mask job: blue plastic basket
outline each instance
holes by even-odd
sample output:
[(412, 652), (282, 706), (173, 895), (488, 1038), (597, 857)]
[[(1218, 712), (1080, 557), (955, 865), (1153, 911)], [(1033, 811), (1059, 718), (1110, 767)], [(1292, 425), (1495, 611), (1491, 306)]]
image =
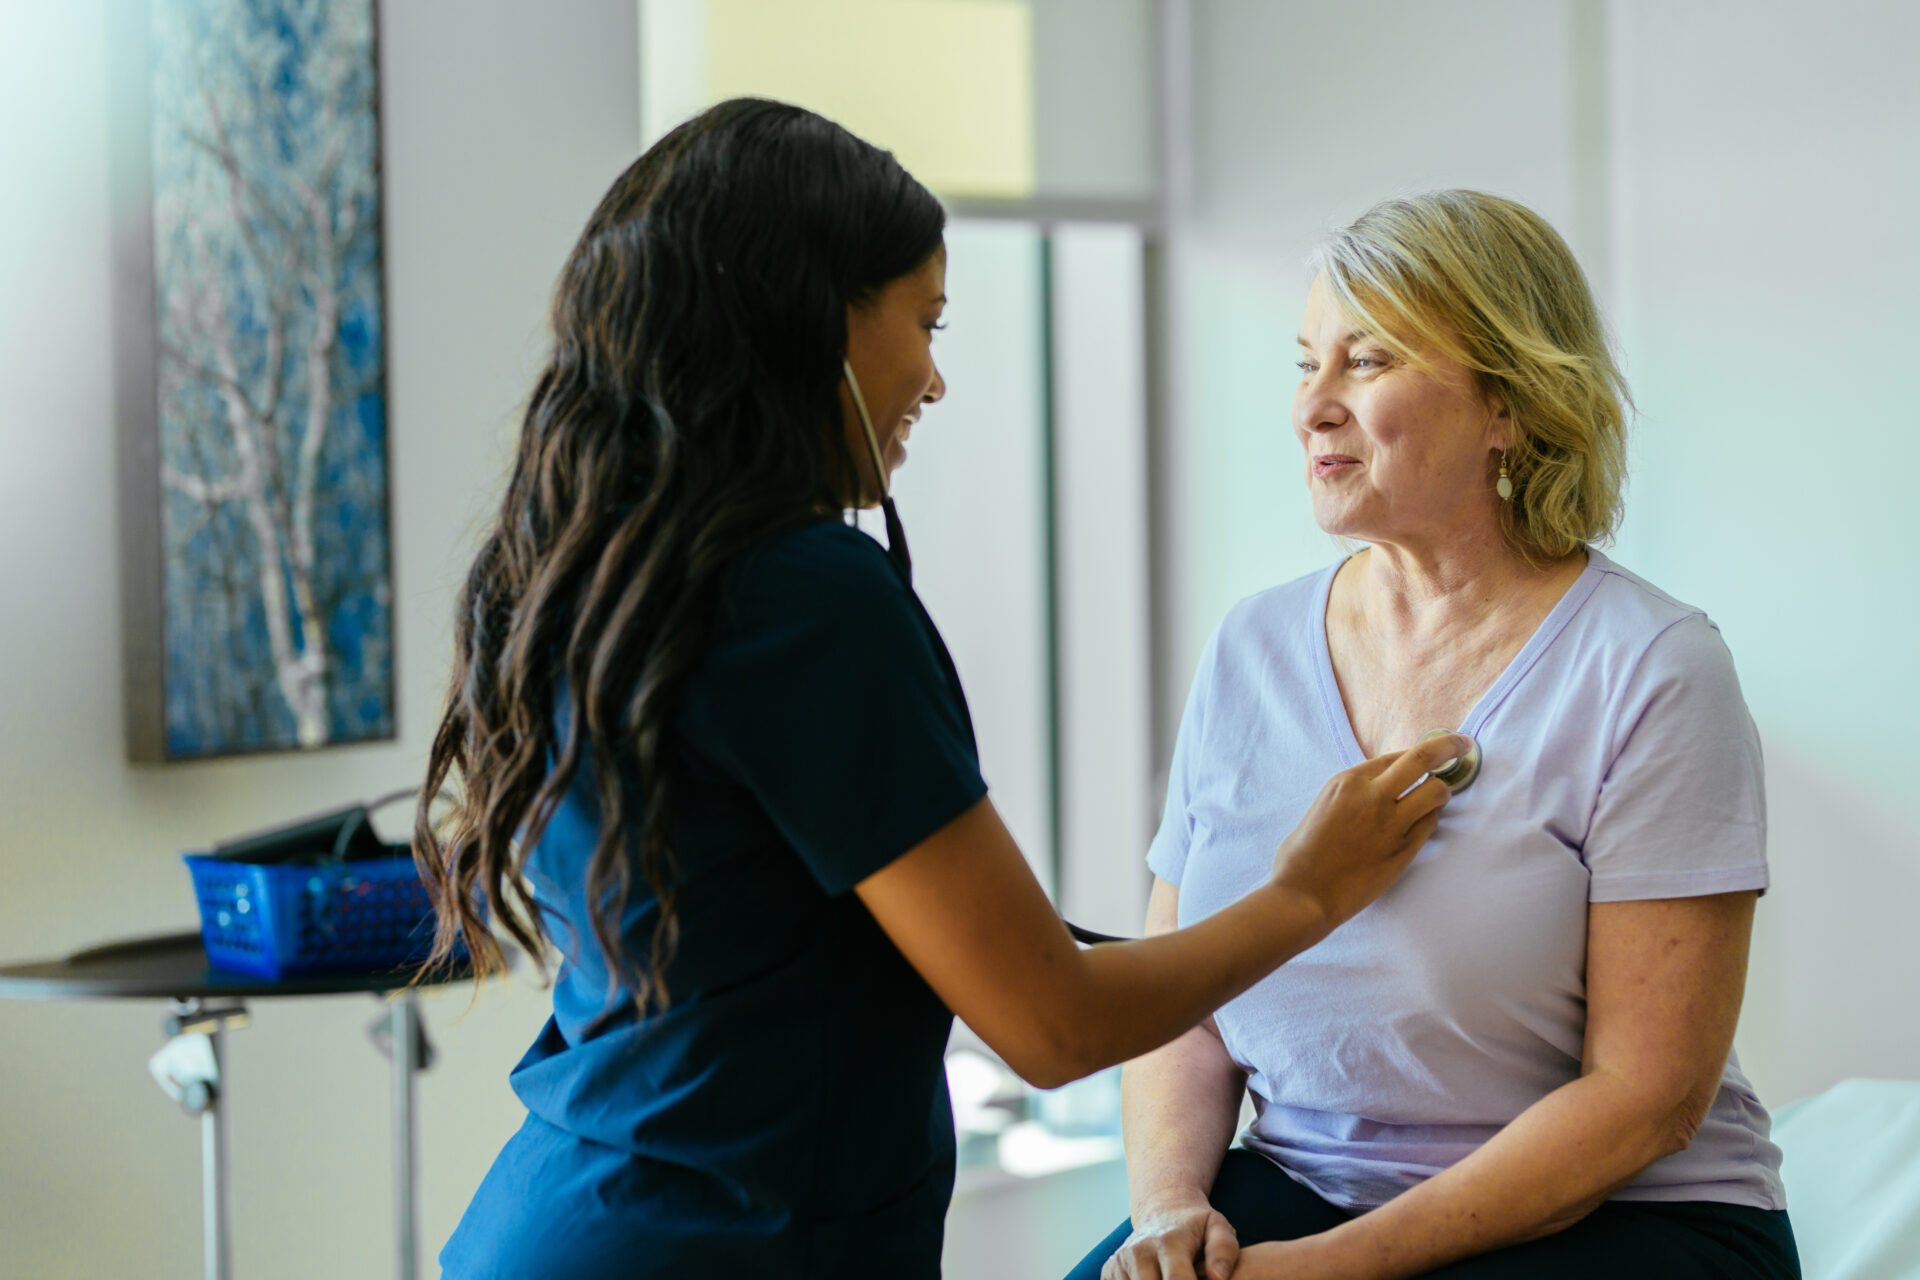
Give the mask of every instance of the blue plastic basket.
[(205, 854), (182, 855), (191, 873), (199, 905), (204, 947), (212, 966), (266, 978), (322, 973), (384, 971), (420, 963), (429, 953), (434, 927), (434, 910), (410, 855), (317, 865), (257, 864)]

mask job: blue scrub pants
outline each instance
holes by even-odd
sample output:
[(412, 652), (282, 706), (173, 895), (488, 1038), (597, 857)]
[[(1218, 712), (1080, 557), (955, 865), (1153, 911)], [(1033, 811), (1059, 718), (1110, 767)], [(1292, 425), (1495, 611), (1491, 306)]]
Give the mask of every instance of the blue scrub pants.
[[(1707, 1202), (1664, 1203), (1611, 1201), (1563, 1232), (1457, 1262), (1425, 1274), (1429, 1280), (1618, 1280), (1801, 1280), (1797, 1252), (1787, 1212)], [(1234, 1227), (1242, 1245), (1298, 1238), (1330, 1229), (1352, 1217), (1288, 1176), (1269, 1160), (1244, 1149), (1229, 1149), (1213, 1189), (1212, 1203)], [(1088, 1254), (1066, 1280), (1098, 1280), (1102, 1266), (1132, 1232), (1127, 1220)]]

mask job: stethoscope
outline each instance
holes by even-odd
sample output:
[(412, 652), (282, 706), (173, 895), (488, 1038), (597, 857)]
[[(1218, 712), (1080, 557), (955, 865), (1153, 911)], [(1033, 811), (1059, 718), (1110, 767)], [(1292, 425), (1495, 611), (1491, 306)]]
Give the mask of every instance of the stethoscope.
[(909, 582), (911, 578), (911, 560), (904, 533), (895, 504), (890, 494), (890, 479), (862, 393), (849, 361), (843, 358), (843, 373), (869, 448), (874, 475), (880, 492), (882, 512), (888, 537), (888, 553)]
[[(1469, 742), (1469, 751), (1433, 771), (1430, 776), (1441, 780), (1455, 796), (1468, 788), (1477, 777), (1482, 757), (1478, 741), (1471, 736), (1461, 733)], [(1128, 938), (1097, 933), (1062, 918), (1075, 941), (1089, 945), (1133, 940)], [(1421, 735), (1417, 742), (1460, 732), (1443, 728), (1436, 728)]]
[(1476, 739), (1463, 731), (1444, 728), (1435, 728), (1421, 735), (1416, 744), (1452, 734), (1465, 737), (1469, 745), (1467, 752), (1437, 769), (1430, 775), (1442, 781), (1453, 795), (1458, 795), (1470, 786), (1479, 773), (1482, 759), (1481, 749)]
[[(911, 564), (903, 528), (890, 492), (890, 480), (860, 388), (849, 361), (843, 359), (843, 373), (868, 445), (875, 479), (880, 489), (882, 510), (888, 537), (888, 553), (910, 582)], [(1430, 774), (1445, 784), (1454, 796), (1469, 788), (1478, 775), (1482, 760), (1481, 748), (1473, 736), (1461, 733), (1469, 742), (1468, 751)], [(1087, 929), (1062, 918), (1075, 941), (1088, 945), (1132, 940)], [(1460, 731), (1436, 727), (1420, 736), (1419, 743)]]

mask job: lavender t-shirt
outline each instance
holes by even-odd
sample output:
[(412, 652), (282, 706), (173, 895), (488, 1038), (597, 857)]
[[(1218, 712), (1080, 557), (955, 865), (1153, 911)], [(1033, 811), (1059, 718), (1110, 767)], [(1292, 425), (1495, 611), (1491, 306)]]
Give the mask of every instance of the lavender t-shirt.
[[(1258, 1114), (1242, 1141), (1336, 1205), (1371, 1209), (1468, 1155), (1545, 1094), (1579, 1077), (1584, 1039), (1587, 904), (1766, 888), (1762, 753), (1727, 649), (1711, 621), (1592, 551), (1586, 569), (1460, 726), (1482, 745), (1480, 777), (1445, 808), (1439, 829), (1396, 884), (1352, 920), (1217, 1012), (1226, 1050), (1246, 1073)], [(1324, 616), (1335, 567), (1246, 599), (1231, 611), (1206, 648), (1180, 728), (1163, 822), (1147, 857), (1153, 872), (1180, 888), (1179, 923), (1187, 926), (1241, 897), (1268, 878), (1275, 850), (1331, 774), (1363, 760), (1331, 670)], [(1615, 1198), (1785, 1207), (1768, 1114), (1732, 1058), (1708, 1117), (1689, 1148), (1655, 1163)]]

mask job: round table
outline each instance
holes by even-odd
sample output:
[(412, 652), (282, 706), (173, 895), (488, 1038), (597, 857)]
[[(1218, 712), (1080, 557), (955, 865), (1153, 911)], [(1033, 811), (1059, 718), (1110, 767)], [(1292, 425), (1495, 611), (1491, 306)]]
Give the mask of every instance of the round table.
[[(91, 948), (60, 959), (0, 967), (0, 998), (55, 1001), (102, 999), (166, 999), (173, 1011), (163, 1025), (170, 1037), (206, 1035), (215, 1070), (182, 1100), (183, 1106), (201, 1116), (202, 1135), (205, 1275), (211, 1280), (230, 1280), (231, 1256), (227, 1135), (220, 1094), (225, 1031), (246, 1025), (246, 1000), (361, 993), (392, 997), (383, 1030), (391, 1063), (397, 1274), (401, 1280), (414, 1280), (418, 1270), (416, 1233), (417, 1179), (416, 1075), (431, 1064), (431, 1047), (426, 1039), (410, 970), (312, 975), (269, 980), (212, 968), (198, 932), (129, 939)], [(471, 966), (458, 963), (430, 975), (433, 985), (472, 978)]]

